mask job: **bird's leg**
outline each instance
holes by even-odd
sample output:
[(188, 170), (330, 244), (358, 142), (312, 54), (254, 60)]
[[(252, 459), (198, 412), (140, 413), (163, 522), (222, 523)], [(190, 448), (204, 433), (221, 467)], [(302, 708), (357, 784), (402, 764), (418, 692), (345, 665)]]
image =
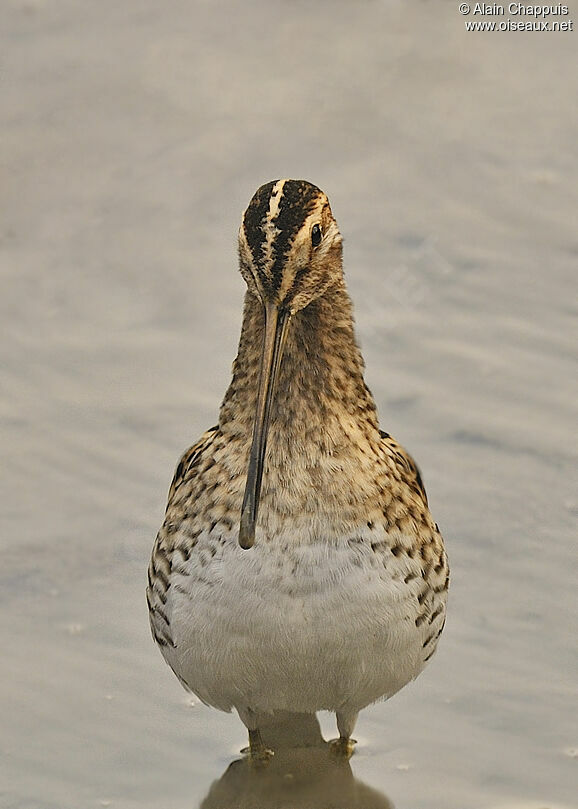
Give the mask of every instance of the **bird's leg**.
[(263, 741), (260, 730), (258, 729), (249, 729), (249, 747), (243, 751), (248, 755), (249, 762), (253, 765), (258, 767), (266, 765), (274, 755), (274, 753), (271, 749), (267, 748)]
[(240, 751), (247, 756), (250, 763), (255, 766), (263, 766), (270, 760), (274, 753), (264, 744), (260, 730), (257, 726), (259, 719), (256, 713), (250, 709), (236, 708), (241, 719), (247, 728), (249, 736), (249, 746)]
[(334, 756), (348, 760), (353, 754), (356, 740), (346, 737), (339, 736), (341, 737), (334, 739), (329, 742), (330, 751)]
[(338, 729), (340, 734), (339, 738), (329, 741), (331, 753), (340, 758), (348, 759), (352, 756), (356, 742), (351, 736), (358, 716), (358, 712), (344, 711), (338, 711), (336, 714)]

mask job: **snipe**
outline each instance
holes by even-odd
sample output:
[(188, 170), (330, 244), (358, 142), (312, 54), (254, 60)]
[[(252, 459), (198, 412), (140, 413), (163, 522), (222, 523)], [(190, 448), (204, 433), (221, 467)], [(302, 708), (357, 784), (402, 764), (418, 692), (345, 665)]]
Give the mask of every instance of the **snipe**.
[(444, 625), (449, 574), (442, 538), (431, 516), (419, 470), (409, 454), (390, 435), (379, 430), (374, 400), (364, 381), (362, 357), (355, 340), (351, 305), (342, 272), (342, 239), (325, 194), (307, 181), (281, 180), (260, 187), (245, 212), (239, 233), (240, 270), (248, 286), (238, 353), (217, 424), (181, 457), (170, 488), (165, 519), (152, 550), (147, 593), (152, 631), (164, 657), (182, 683), (207, 704), (228, 712), (234, 707), (248, 729), (252, 757), (266, 756), (259, 733), (260, 717), (274, 711), (335, 711), (339, 733), (334, 749), (348, 755), (352, 749), (351, 737), (359, 710), (379, 699), (389, 697), (418, 675), (435, 650)]

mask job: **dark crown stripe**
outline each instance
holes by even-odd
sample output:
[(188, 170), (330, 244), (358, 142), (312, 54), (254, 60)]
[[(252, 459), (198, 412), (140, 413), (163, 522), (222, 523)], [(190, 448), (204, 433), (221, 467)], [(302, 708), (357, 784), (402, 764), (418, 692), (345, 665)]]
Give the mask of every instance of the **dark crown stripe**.
[(313, 209), (321, 191), (316, 186), (304, 181), (287, 181), (284, 186), (279, 212), (276, 218), (276, 225), (280, 232), (274, 242), (273, 249), (274, 260), (271, 267), (272, 289), (278, 289), (281, 284), (284, 264), (294, 239)]
[(259, 265), (262, 254), (263, 235), (262, 226), (266, 219), (269, 207), (271, 192), (278, 181), (272, 181), (260, 187), (257, 191), (256, 191), (247, 208), (244, 215), (244, 230), (248, 245), (255, 263)]

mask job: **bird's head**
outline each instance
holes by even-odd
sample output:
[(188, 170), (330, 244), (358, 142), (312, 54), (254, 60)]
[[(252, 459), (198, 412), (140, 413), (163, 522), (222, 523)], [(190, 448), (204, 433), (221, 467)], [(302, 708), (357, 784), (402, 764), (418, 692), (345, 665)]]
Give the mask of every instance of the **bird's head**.
[(265, 325), (261, 359), (261, 370), (247, 480), (241, 515), (239, 542), (242, 548), (250, 548), (254, 541), (269, 421), (269, 415), (289, 321), (294, 314), (318, 298), (342, 279), (342, 239), (326, 195), (318, 188), (307, 181), (286, 179), (267, 183), (258, 189), (245, 211), (239, 232), (239, 248), (240, 270), (251, 293), (260, 300), (264, 311)]
[(320, 296), (342, 276), (341, 256), (342, 240), (327, 197), (321, 190), (307, 181), (297, 180), (280, 180), (265, 184), (257, 190), (244, 214), (239, 233), (240, 269), (250, 291), (258, 297), (264, 305), (272, 304), (292, 315)]

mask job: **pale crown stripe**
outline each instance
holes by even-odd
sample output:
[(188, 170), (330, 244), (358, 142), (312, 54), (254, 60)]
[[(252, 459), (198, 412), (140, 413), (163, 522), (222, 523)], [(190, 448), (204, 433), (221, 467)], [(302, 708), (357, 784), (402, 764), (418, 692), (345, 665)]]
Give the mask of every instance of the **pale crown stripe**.
[(281, 200), (283, 195), (283, 190), (286, 180), (279, 180), (272, 189), (267, 216), (262, 228), (265, 237), (265, 241), (263, 247), (263, 270), (270, 278), (271, 269), (273, 261), (273, 245), (276, 237), (280, 232), (275, 223), (277, 217), (279, 212)]

